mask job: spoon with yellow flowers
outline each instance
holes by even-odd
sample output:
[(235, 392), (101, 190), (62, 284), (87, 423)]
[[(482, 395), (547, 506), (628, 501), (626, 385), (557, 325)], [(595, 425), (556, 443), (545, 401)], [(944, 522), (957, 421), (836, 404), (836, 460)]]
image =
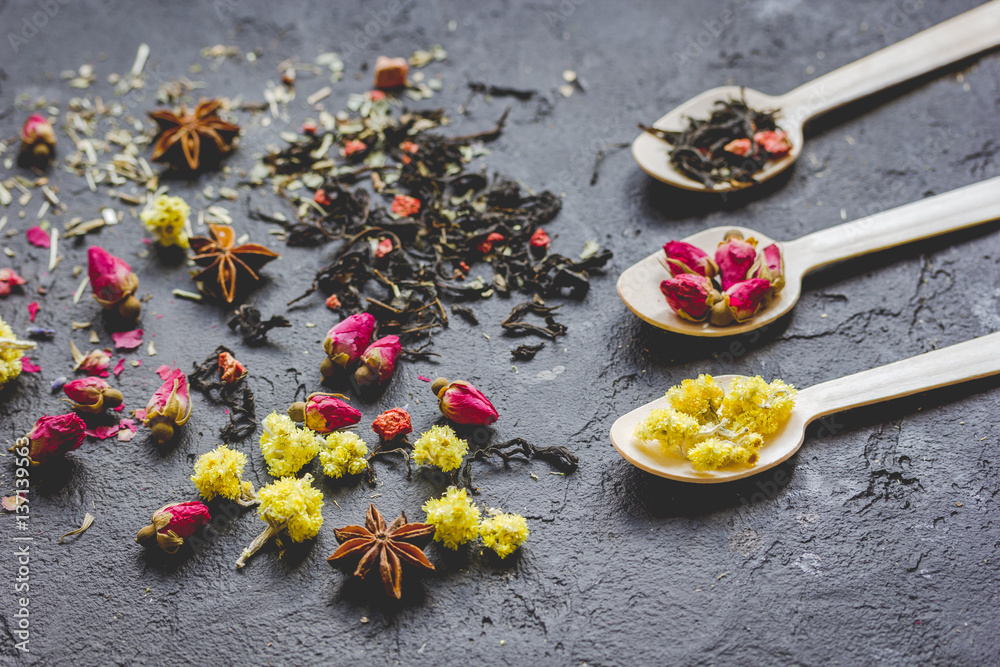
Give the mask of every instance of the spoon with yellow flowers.
[(801, 154), (804, 140), (803, 129), (806, 122), (826, 112), (1000, 45), (1000, 0), (993, 0), (861, 59), (822, 76), (783, 95), (774, 96), (734, 85), (717, 87), (684, 102), (644, 129), (632, 144), (632, 155), (639, 166), (652, 177), (674, 186), (694, 191), (725, 193), (768, 180), (791, 166)]
[(801, 296), (803, 276), (828, 264), (988, 222), (1000, 218), (1000, 176), (785, 242), (776, 242), (760, 232), (741, 227), (713, 227), (678, 241), (669, 241), (661, 249), (625, 270), (617, 282), (618, 294), (627, 307), (641, 319), (660, 328), (682, 334), (706, 337), (728, 336), (751, 331), (772, 322), (789, 312)]
[(999, 332), (799, 390), (778, 379), (768, 383), (759, 377), (702, 375), (672, 387), (665, 396), (617, 418), (610, 431), (611, 443), (626, 460), (643, 470), (665, 478), (698, 483), (715, 483), (741, 479), (767, 470), (789, 459), (803, 444), (806, 425), (829, 414), (1000, 373), (1000, 336)]

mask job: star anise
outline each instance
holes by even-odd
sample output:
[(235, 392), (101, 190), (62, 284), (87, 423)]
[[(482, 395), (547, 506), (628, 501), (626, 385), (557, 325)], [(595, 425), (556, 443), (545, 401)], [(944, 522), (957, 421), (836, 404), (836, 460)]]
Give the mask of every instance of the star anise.
[(257, 273), (265, 264), (279, 257), (278, 254), (259, 244), (249, 243), (234, 247), (235, 233), (231, 227), (224, 225), (208, 224), (211, 238), (198, 236), (189, 238), (190, 246), (194, 253), (193, 261), (204, 268), (193, 277), (207, 283), (216, 282), (220, 290), (222, 296), (228, 303), (232, 303), (238, 291), (247, 288), (246, 281), (256, 282), (260, 279)]
[(191, 114), (183, 103), (179, 114), (169, 110), (149, 111), (149, 115), (159, 126), (152, 157), (153, 161), (166, 161), (179, 168), (186, 166), (192, 171), (197, 171), (201, 165), (207, 168), (215, 166), (223, 155), (231, 151), (233, 139), (240, 133), (240, 127), (219, 117), (218, 110), (222, 103), (218, 100), (202, 100)]
[(365, 526), (351, 525), (335, 530), (335, 537), (342, 545), (326, 560), (331, 561), (361, 557), (353, 576), (365, 578), (377, 561), (386, 594), (401, 599), (401, 585), (402, 563), (428, 570), (435, 570), (422, 550), (434, 535), (435, 527), (429, 524), (407, 522), (405, 512), (388, 526), (374, 505), (370, 504), (366, 517)]

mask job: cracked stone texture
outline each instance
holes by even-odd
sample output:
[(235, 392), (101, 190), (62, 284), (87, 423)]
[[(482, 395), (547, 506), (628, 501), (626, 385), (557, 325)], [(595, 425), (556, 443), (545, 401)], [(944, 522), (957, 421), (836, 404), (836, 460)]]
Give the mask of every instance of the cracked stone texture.
[[(25, 117), (17, 96), (45, 97), (63, 109), (74, 94), (58, 72), (94, 62), (97, 81), (86, 94), (113, 98), (107, 74), (128, 71), (139, 43), (149, 42), (148, 88), (126, 98), (127, 112), (143, 118), (158, 84), (184, 75), (206, 83), (205, 93), (258, 100), (280, 61), (336, 50), (346, 55), (346, 76), (324, 104), (339, 110), (349, 93), (367, 90), (373, 57), (444, 44), (449, 60), (425, 71), (444, 74), (445, 91), (412, 107), (448, 107), (455, 133), (489, 128), (509, 101), (477, 99), (461, 117), (467, 79), (540, 91), (535, 100), (514, 103), (510, 124), (483, 163), (533, 187), (564, 193), (564, 210), (550, 228), (556, 250), (573, 255), (590, 239), (613, 249), (616, 259), (583, 302), (562, 309), (570, 333), (515, 370), (499, 322), (513, 304), (497, 299), (479, 306), (480, 327), (457, 319), (435, 339), (436, 361), (403, 364), (386, 396), (362, 407), (366, 424), (384, 408), (408, 404), (418, 430), (435, 420), (435, 402), (418, 374), (469, 379), (491, 396), (501, 415), (492, 437), (571, 446), (582, 458), (578, 473), (558, 477), (545, 462), (475, 465), (480, 502), (528, 515), (532, 533), (523, 551), (501, 566), (477, 553), (427, 549), (438, 571), (422, 579), (409, 575), (403, 602), (389, 604), (324, 561), (335, 547), (332, 528), (360, 520), (372, 495), (385, 514), (423, 518), (419, 506), (440, 488), (390, 462), (379, 466), (381, 484), (326, 483), (325, 525), (316, 541), (278, 556), (271, 546), (236, 573), (232, 562), (264, 525), (250, 512), (222, 521), (197, 552), (171, 558), (133, 544), (135, 532), (164, 502), (194, 499), (189, 473), (196, 456), (215, 445), (223, 411), (196, 395), (194, 414), (174, 448), (158, 452), (141, 433), (132, 443), (86, 442), (63, 478), (34, 474), (31, 496), (31, 653), (13, 650), (15, 595), (5, 583), (3, 664), (399, 664), (719, 664), (996, 664), (1000, 659), (998, 459), (1000, 379), (984, 380), (834, 416), (811, 427), (799, 455), (761, 476), (724, 485), (693, 486), (662, 480), (634, 469), (617, 455), (607, 439), (612, 419), (697, 372), (763, 374), (805, 386), (1000, 330), (1000, 226), (996, 223), (832, 266), (810, 277), (795, 311), (764, 331), (727, 340), (691, 340), (657, 331), (632, 317), (615, 295), (616, 274), (668, 239), (735, 222), (784, 240), (999, 175), (1000, 55), (986, 54), (830, 115), (812, 125), (803, 157), (791, 173), (762, 189), (723, 200), (673, 191), (645, 177), (622, 149), (608, 154), (595, 187), (587, 184), (598, 147), (633, 139), (635, 128), (706, 88), (734, 81), (777, 94), (977, 5), (975, 1), (700, 3), (544, 1), (531, 3), (375, 2), (370, 5), (226, 0), (145, 5), (109, 0), (63, 6), (14, 54), (8, 39), (43, 3), (0, 2), (0, 133), (11, 140)], [(69, 371), (69, 321), (94, 319), (103, 344), (110, 342), (90, 295), (74, 306), (71, 267), (85, 263), (85, 245), (101, 242), (131, 261), (150, 300), (142, 323), (159, 352), (117, 380), (129, 409), (141, 407), (158, 383), (151, 369), (172, 361), (186, 369), (223, 343), (250, 367), (260, 417), (288, 406), (300, 383), (317, 390), (321, 339), (333, 320), (317, 295), (289, 313), (294, 329), (272, 331), (270, 347), (248, 348), (224, 327), (225, 311), (172, 298), (170, 289), (191, 287), (185, 268), (138, 256), (144, 234), (129, 212), (123, 224), (61, 247), (63, 257), (37, 322), (57, 329), (56, 341), (39, 345), (40, 375), (22, 377), (3, 395), (1, 428), (6, 442), (27, 431), (36, 416), (65, 409), (48, 384)], [(268, 316), (301, 291), (336, 248), (285, 249), (246, 210), (290, 210), (263, 187), (230, 204), (237, 228), (285, 254), (263, 271), (269, 279), (251, 299)], [(246, 131), (231, 174), (172, 184), (197, 209), (207, 206), (201, 187), (235, 183), (266, 146), (311, 114), (304, 99), (326, 81), (301, 73), (288, 124), (239, 114)], [(51, 176), (70, 208), (51, 222), (93, 217), (110, 199), (58, 169)], [(23, 232), (37, 211), (36, 197), (23, 221), (11, 214), (13, 265), (35, 284), (48, 254), (25, 244)], [(198, 51), (217, 43), (261, 52), (256, 63), (228, 61), (214, 67)], [(16, 572), (11, 517), (0, 517), (3, 576), (11, 583)], [(29, 295), (0, 300), (0, 314), (23, 332)], [(269, 481), (255, 440), (243, 444), (255, 486)], [(586, 88), (567, 99), (557, 93), (565, 69), (575, 70)], [(88, 533), (57, 546), (88, 510), (97, 518)], [(0, 468), (0, 489), (13, 488), (13, 460)]]

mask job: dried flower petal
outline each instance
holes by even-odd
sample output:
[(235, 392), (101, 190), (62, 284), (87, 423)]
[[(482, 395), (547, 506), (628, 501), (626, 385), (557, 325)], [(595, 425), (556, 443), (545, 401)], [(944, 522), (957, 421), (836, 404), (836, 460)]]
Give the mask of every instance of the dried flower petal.
[(418, 214), (421, 208), (421, 204), (420, 200), (410, 196), (399, 194), (395, 196), (391, 206), (392, 212), (401, 217), (408, 217)]
[(49, 233), (44, 229), (36, 225), (27, 230), (26, 234), (28, 242), (37, 247), (46, 249), (50, 248), (51, 242)]

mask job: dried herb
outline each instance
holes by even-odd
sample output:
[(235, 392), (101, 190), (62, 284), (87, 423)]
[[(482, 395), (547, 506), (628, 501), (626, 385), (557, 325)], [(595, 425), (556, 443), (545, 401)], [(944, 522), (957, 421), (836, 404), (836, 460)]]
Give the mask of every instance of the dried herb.
[(615, 150), (628, 147), (630, 143), (623, 143), (613, 142), (606, 145), (599, 149), (596, 155), (591, 177), (589, 184), (592, 186), (596, 185), (599, 175), (599, 171), (608, 150)]
[(473, 325), (478, 325), (479, 321), (474, 312), (468, 307), (452, 303), (451, 308), (452, 313), (459, 315), (468, 322)]
[(220, 346), (201, 363), (194, 365), (194, 371), (187, 375), (190, 387), (201, 392), (213, 403), (225, 405), (229, 410), (229, 421), (220, 431), (220, 438), (225, 442), (242, 441), (256, 432), (257, 424), (255, 417), (255, 397), (244, 375), (232, 382), (225, 381), (220, 375), (219, 356), (224, 353), (233, 355), (232, 351), (224, 346)]
[(401, 598), (402, 564), (406, 564), (425, 570), (435, 569), (422, 550), (433, 536), (436, 528), (428, 524), (418, 523), (408, 523), (404, 512), (387, 527), (385, 519), (371, 503), (366, 514), (365, 526), (349, 525), (334, 531), (340, 546), (327, 560), (331, 562), (359, 559), (353, 575), (364, 579), (376, 563), (386, 594), (397, 599)]
[[(525, 302), (514, 307), (509, 315), (501, 324), (506, 333), (514, 335), (525, 335), (532, 334), (555, 340), (557, 336), (565, 334), (566, 326), (555, 321), (553, 314), (560, 306), (548, 307), (536, 302)], [(528, 322), (523, 319), (527, 314), (533, 314), (543, 317), (546, 326), (542, 326)]]
[(218, 112), (222, 103), (218, 100), (202, 101), (198, 104), (193, 113), (189, 113), (186, 106), (181, 105), (179, 114), (169, 110), (150, 111), (149, 116), (157, 123), (158, 127), (152, 158), (156, 162), (165, 161), (178, 168), (197, 171), (201, 168), (210, 169), (217, 166), (222, 156), (231, 151), (233, 139), (241, 132), (239, 127), (220, 118)]
[(544, 348), (545, 343), (539, 343), (535, 345), (522, 344), (510, 351), (513, 359), (523, 361), (528, 361), (533, 360), (537, 353)]
[(716, 108), (707, 119), (689, 119), (688, 128), (682, 132), (665, 131), (639, 124), (641, 129), (671, 144), (670, 161), (680, 172), (710, 188), (715, 184), (728, 182), (741, 186), (755, 184), (754, 176), (769, 160), (783, 157), (790, 149), (786, 135), (776, 123), (774, 112), (753, 110), (742, 100), (717, 101)]
[(227, 323), (230, 329), (239, 333), (243, 339), (244, 343), (251, 346), (259, 346), (266, 342), (268, 332), (274, 328), (288, 328), (293, 325), (284, 316), (276, 315), (264, 321), (259, 310), (253, 306), (243, 305), (233, 317)]
[(522, 438), (514, 438), (504, 443), (485, 447), (470, 455), (455, 475), (457, 485), (467, 487), (474, 495), (478, 491), (472, 486), (471, 463), (475, 461), (485, 461), (495, 456), (501, 458), (505, 466), (516, 457), (522, 457), (525, 461), (535, 458), (546, 459), (562, 472), (573, 473), (578, 467), (579, 459), (572, 451), (565, 447), (560, 446), (540, 447), (534, 445)]
[(195, 253), (192, 260), (204, 269), (194, 275), (195, 279), (204, 283), (203, 290), (214, 295), (217, 288), (227, 303), (232, 303), (238, 294), (246, 292), (259, 281), (258, 271), (266, 264), (280, 256), (261, 244), (247, 243), (235, 246), (235, 231), (229, 225), (209, 224), (210, 237), (193, 237), (189, 239), (191, 249)]

